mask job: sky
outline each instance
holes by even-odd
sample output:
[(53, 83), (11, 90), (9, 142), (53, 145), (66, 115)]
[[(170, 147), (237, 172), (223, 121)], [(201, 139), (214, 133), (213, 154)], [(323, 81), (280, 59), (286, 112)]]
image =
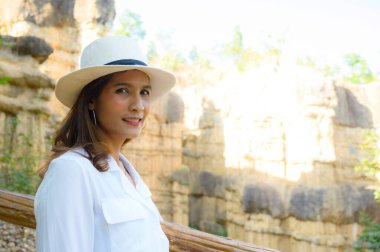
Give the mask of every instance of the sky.
[(269, 37), (284, 39), (282, 47), (286, 53), (302, 56), (309, 56), (323, 60), (329, 63), (339, 63), (345, 54), (352, 52), (358, 53), (367, 60), (371, 69), (380, 73), (380, 1), (376, 0), (267, 0), (165, 0), (116, 0), (116, 6), (117, 18), (126, 8), (140, 15), (143, 22), (143, 27), (147, 33), (146, 40), (154, 40), (159, 32), (170, 33), (173, 46), (176, 50), (186, 53), (195, 47), (200, 50), (206, 50), (214, 47), (218, 44), (225, 44), (232, 40), (234, 27), (239, 26), (243, 34), (245, 47), (257, 48), (264, 47)]

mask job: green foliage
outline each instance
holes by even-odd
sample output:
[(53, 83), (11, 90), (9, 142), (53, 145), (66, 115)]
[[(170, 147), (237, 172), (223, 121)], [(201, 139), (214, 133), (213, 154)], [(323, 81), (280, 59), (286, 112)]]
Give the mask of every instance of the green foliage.
[(346, 81), (355, 84), (365, 84), (376, 81), (376, 77), (371, 70), (368, 65), (365, 59), (364, 59), (358, 54), (354, 53), (350, 53), (345, 56), (345, 61), (349, 68), (349, 74), (343, 78)]
[[(0, 86), (3, 86), (8, 84), (8, 81), (12, 78), (5, 76), (1, 76), (0, 79)], [(4, 46), (13, 46), (15, 43), (8, 42), (4, 41), (0, 36), (0, 48), (2, 48)]]
[(178, 71), (182, 65), (186, 63), (185, 59), (181, 56), (179, 52), (175, 51), (176, 50), (169, 49), (166, 53), (160, 56), (160, 64), (165, 68), (175, 72), (176, 71)]
[(117, 35), (121, 35), (130, 37), (136, 40), (141, 40), (145, 38), (146, 32), (142, 27), (143, 21), (142, 23), (141, 16), (129, 10), (126, 10), (120, 18), (119, 20), (120, 28), (114, 31), (113, 34)]
[(10, 83), (8, 83), (11, 78), (6, 76), (2, 76), (1, 78), (0, 76), (0, 86), (8, 85)]
[(266, 54), (273, 56), (279, 57), (282, 53), (282, 49), (281, 48), (283, 45), (285, 41), (285, 38), (283, 37), (278, 37), (270, 35), (268, 35), (266, 45), (267, 43), (267, 52)]
[(228, 233), (226, 228), (223, 228), (223, 230), (219, 232), (218, 232), (214, 234), (222, 237), (228, 237)]
[(377, 80), (376, 75), (372, 72), (367, 63), (359, 54), (351, 53), (344, 56), (345, 65), (332, 65), (321, 63), (309, 56), (297, 58), (297, 64), (308, 67), (312, 68), (324, 74), (324, 75), (336, 78), (343, 78), (346, 82), (354, 84), (366, 84)]
[(189, 227), (193, 229), (200, 230), (199, 226), (195, 224), (189, 224)]
[(147, 57), (149, 61), (152, 61), (159, 58), (159, 56), (156, 45), (154, 44), (156, 43), (151, 42), (148, 44), (148, 48)]
[(198, 51), (196, 47), (194, 47), (189, 53), (189, 58), (193, 63), (202, 68), (206, 70), (206, 69), (208, 70), (212, 69), (212, 67), (210, 59), (203, 57), (203, 55)]
[(352, 246), (356, 251), (364, 252), (366, 249), (369, 250), (376, 252), (380, 251), (380, 224), (374, 223), (371, 219), (366, 213), (362, 212), (361, 214), (360, 212), (360, 224), (364, 225), (364, 229), (360, 235), (359, 238)]
[(332, 77), (336, 77), (341, 73), (341, 69), (340, 67), (336, 65), (332, 65), (323, 63), (317, 63), (317, 60), (313, 58), (310, 56), (307, 56), (303, 57), (298, 57), (296, 63), (299, 65), (311, 68), (325, 75), (326, 76)]
[[(374, 132), (366, 131), (364, 135), (364, 141), (359, 147), (366, 153), (365, 157), (361, 159), (359, 165), (355, 166), (355, 171), (362, 173), (367, 176), (371, 177), (375, 177), (380, 171), (380, 135)], [(360, 213), (360, 218), (359, 222), (365, 227), (358, 239), (352, 246), (356, 251), (364, 252), (365, 250), (380, 251), (380, 224), (374, 223), (366, 213)], [(377, 189), (374, 194), (374, 196), (377, 202), (380, 202), (380, 189)]]
[(243, 35), (241, 31), (240, 32), (240, 27), (235, 27), (234, 31), (234, 35), (233, 39), (231, 43), (226, 45), (224, 49), (224, 52), (228, 55), (238, 55), (242, 54), (244, 50), (243, 43)]
[(219, 70), (214, 67), (211, 60), (208, 56), (211, 51), (199, 51), (195, 46), (188, 54), (189, 61), (187, 65), (187, 68), (192, 70), (187, 72), (188, 73), (186, 77), (187, 82), (194, 84), (200, 87), (200, 86), (209, 87), (211, 83), (215, 83), (221, 75)]
[[(366, 155), (360, 162), (355, 168), (356, 171), (362, 173), (367, 176), (371, 177), (375, 177), (380, 171), (380, 145), (379, 147), (380, 139), (380, 135), (376, 133), (370, 131), (366, 131), (364, 137), (365, 137), (364, 142), (359, 146), (364, 152), (365, 150)], [(380, 202), (380, 189), (375, 191), (374, 196), (377, 201)]]
[[(226, 228), (223, 228), (221, 231), (213, 233), (212, 234), (223, 237), (228, 237), (228, 232)], [(194, 224), (189, 224), (189, 227), (193, 229), (199, 230), (201, 231), (200, 227), (198, 225)]]
[(149, 61), (153, 62), (157, 65), (174, 72), (180, 70), (181, 66), (187, 62), (180, 52), (174, 49), (171, 39), (172, 33), (171, 31), (161, 31), (157, 36), (157, 42), (150, 42), (148, 46), (148, 57)]
[[(31, 150), (33, 146), (31, 137), (22, 133), (17, 136), (18, 141), (17, 145), (13, 146), (13, 148), (9, 148), (1, 150), (0, 155), (0, 188), (21, 193), (34, 194), (37, 184), (38, 180), (38, 176), (36, 172), (37, 158), (35, 154)], [(17, 120), (15, 118), (12, 122), (13, 125), (12, 128), (16, 128), (17, 124)]]
[(250, 65), (255, 65), (263, 59), (263, 55), (259, 53), (255, 52), (248, 48), (245, 48), (243, 44), (243, 35), (239, 27), (235, 27), (234, 32), (234, 36), (232, 41), (224, 46), (224, 54), (232, 57), (236, 65), (237, 69), (241, 72), (245, 72)]
[(4, 47), (2, 46), (7, 47), (11, 47), (17, 44), (14, 42), (3, 41), (5, 40), (4, 39), (0, 37), (0, 48)]
[(338, 75), (340, 72), (340, 67), (336, 65), (331, 65), (327, 64), (322, 68), (322, 71), (326, 76), (330, 76), (334, 77)]

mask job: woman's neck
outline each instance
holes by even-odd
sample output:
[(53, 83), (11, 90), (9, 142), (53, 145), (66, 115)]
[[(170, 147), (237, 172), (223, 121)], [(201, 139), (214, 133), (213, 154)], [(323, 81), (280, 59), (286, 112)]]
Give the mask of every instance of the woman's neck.
[(110, 152), (110, 154), (114, 159), (117, 163), (119, 163), (119, 159), (120, 149), (115, 149), (109, 148)]
[(106, 137), (102, 137), (101, 140), (101, 141), (105, 143), (109, 152), (109, 153), (118, 163), (119, 159), (119, 154), (120, 154), (123, 143), (118, 139), (114, 139)]

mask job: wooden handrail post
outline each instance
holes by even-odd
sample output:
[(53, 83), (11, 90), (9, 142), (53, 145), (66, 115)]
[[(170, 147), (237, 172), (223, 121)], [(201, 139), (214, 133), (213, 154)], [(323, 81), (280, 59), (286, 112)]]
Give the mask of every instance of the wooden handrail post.
[(0, 219), (6, 222), (31, 228), (35, 228), (36, 226), (35, 218), (34, 213), (34, 197), (30, 195), (26, 195), (7, 191), (0, 189)]

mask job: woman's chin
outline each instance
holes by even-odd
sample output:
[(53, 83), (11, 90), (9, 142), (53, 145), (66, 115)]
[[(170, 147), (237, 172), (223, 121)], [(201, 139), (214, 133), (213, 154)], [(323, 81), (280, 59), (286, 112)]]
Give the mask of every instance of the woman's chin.
[(141, 131), (138, 132), (132, 133), (131, 133), (126, 136), (126, 139), (131, 140), (132, 140), (139, 137), (141, 135)]

